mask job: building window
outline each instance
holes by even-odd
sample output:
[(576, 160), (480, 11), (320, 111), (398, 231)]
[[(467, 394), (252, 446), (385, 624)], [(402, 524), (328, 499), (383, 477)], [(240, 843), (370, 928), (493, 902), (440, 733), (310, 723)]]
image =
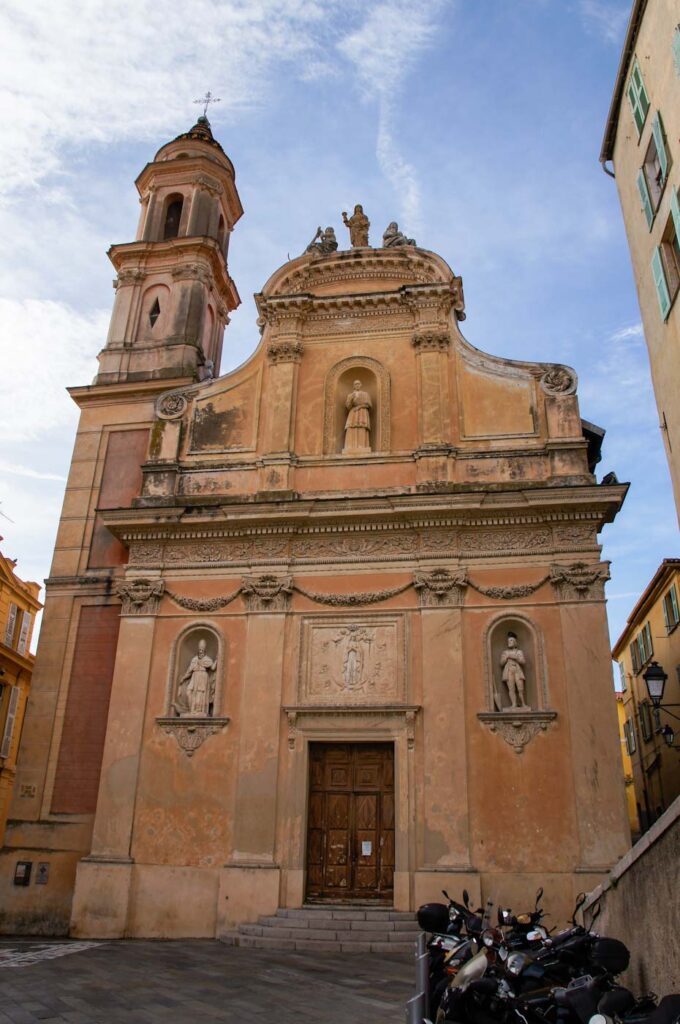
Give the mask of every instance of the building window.
[(14, 603), (10, 603), (8, 617), (5, 629), (4, 644), (9, 647), (14, 647), (14, 638), (18, 609)]
[(633, 721), (629, 717), (624, 724), (623, 730), (627, 753), (630, 755), (634, 754), (636, 750), (636, 741)]
[(627, 93), (633, 116), (638, 132), (638, 139), (642, 132), (650, 104), (637, 60), (635, 60), (629, 81)]
[(163, 240), (168, 240), (178, 237), (183, 205), (183, 196), (169, 196), (168, 204), (166, 210), (163, 232)]
[(647, 702), (643, 702), (639, 705), (640, 719), (640, 724), (642, 736), (645, 742), (649, 742), (652, 738), (652, 725), (649, 705)]
[(633, 667), (633, 671), (636, 675), (640, 670), (641, 666), (638, 642), (637, 638), (635, 638), (629, 648)]
[(650, 624), (646, 623), (638, 635), (634, 639), (629, 648), (633, 664), (633, 669), (635, 674), (639, 673), (642, 668), (653, 656), (653, 645)]
[(651, 229), (655, 214), (659, 206), (668, 177), (671, 161), (661, 116), (658, 111), (654, 117), (652, 124), (652, 134), (645, 154), (643, 166), (639, 172), (637, 180), (637, 186), (640, 196), (643, 211), (648, 227)]
[(150, 310), (149, 315), (149, 319), (150, 325), (153, 329), (153, 327), (160, 316), (160, 306), (158, 298), (156, 298)]
[(673, 631), (680, 621), (680, 610), (678, 604), (678, 599), (675, 585), (672, 585), (670, 589), (663, 599), (663, 609), (666, 628), (669, 633)]
[(670, 312), (672, 302), (664, 262), (662, 247), (658, 246), (653, 253), (651, 264), (651, 268), (653, 280), (662, 319), (666, 321)]
[(620, 678), (621, 691), (624, 692), (627, 690), (627, 681), (626, 676), (625, 665), (623, 661), (618, 662), (618, 666)]
[(13, 686), (10, 693), (9, 703), (2, 736), (2, 740), (0, 744), (0, 758), (5, 759), (9, 757), (16, 716), (19, 693), (19, 687)]
[(30, 627), (32, 616), (28, 611), (24, 611), (22, 615), (22, 619), (18, 643), (17, 646), (18, 653), (24, 655), (26, 652)]

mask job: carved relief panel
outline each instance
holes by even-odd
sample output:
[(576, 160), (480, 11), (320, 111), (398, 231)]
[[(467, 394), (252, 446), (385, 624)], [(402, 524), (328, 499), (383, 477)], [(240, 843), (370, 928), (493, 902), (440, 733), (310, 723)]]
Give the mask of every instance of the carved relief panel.
[(317, 616), (303, 619), (299, 684), (299, 702), (314, 705), (359, 705), (392, 704), (405, 700), (406, 636), (403, 616), (374, 613), (348, 616)]

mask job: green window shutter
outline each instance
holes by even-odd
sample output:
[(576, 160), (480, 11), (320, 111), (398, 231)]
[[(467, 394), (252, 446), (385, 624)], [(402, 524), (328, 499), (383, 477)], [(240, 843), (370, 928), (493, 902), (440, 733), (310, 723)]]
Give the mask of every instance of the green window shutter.
[(675, 229), (676, 237), (680, 242), (680, 204), (678, 197), (677, 189), (674, 188), (671, 195), (671, 204), (670, 202), (672, 216)]
[(642, 208), (648, 227), (651, 229), (654, 218), (654, 213), (644, 171), (640, 169), (637, 180), (637, 185), (642, 204)]
[(680, 25), (677, 26), (673, 38), (672, 45), (673, 61), (677, 75), (680, 77)]
[(647, 658), (651, 658), (654, 652), (653, 645), (650, 622), (645, 624), (644, 630), (646, 641), (646, 650)]
[(680, 619), (680, 610), (678, 604), (677, 592), (674, 584), (672, 585), (669, 592), (669, 595), (673, 618), (673, 624), (677, 624)]
[(662, 174), (662, 179), (659, 185), (663, 186), (667, 178), (670, 160), (666, 145), (665, 134), (663, 129), (663, 125), (660, 113), (657, 111), (652, 122), (652, 130)]
[(658, 246), (654, 251), (651, 263), (652, 274), (660, 309), (661, 314), (664, 321), (667, 319), (671, 305), (670, 296), (663, 266), (660, 249)]
[(670, 604), (670, 600), (669, 595), (666, 595), (663, 600), (663, 610), (664, 620), (667, 632), (669, 632), (671, 625)]
[(0, 746), (0, 758), (8, 758), (10, 752), (12, 739), (16, 717), (16, 713), (19, 695), (19, 687), (15, 686), (11, 689), (8, 711), (1, 745)]

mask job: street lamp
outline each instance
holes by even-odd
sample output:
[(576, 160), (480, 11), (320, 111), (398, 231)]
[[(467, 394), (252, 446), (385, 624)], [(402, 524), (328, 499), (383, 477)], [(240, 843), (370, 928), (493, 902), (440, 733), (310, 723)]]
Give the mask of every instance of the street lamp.
[(675, 734), (673, 728), (666, 723), (661, 730), (661, 734), (664, 740), (668, 747), (673, 748), (674, 744)]
[(646, 684), (649, 695), (653, 705), (657, 709), (661, 706), (665, 685), (668, 677), (663, 668), (658, 662), (652, 661), (643, 674), (643, 678)]

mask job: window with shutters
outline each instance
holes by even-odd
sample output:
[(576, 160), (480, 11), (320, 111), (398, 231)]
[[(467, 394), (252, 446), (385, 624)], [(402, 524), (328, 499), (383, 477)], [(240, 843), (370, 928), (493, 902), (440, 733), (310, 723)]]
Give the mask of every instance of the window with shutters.
[(672, 303), (670, 290), (665, 268), (662, 247), (658, 245), (653, 252), (651, 264), (651, 271), (662, 320), (666, 321), (670, 313)]
[(661, 280), (661, 295), (657, 287), (657, 293), (662, 314), (666, 320), (680, 288), (680, 203), (677, 190), (673, 189), (671, 196), (670, 212), (658, 250), (660, 267), (656, 268), (655, 284), (660, 272), (663, 276)]
[(625, 739), (627, 754), (632, 755), (636, 751), (636, 741), (633, 721), (629, 717), (624, 724), (624, 739)]
[[(665, 131), (660, 113), (657, 110), (652, 121), (652, 134), (645, 154), (642, 172), (647, 191), (647, 195), (653, 212), (657, 211), (668, 178), (668, 174), (671, 164), (670, 154), (667, 145)], [(638, 188), (642, 196), (641, 180), (638, 180)], [(643, 197), (643, 208), (646, 202)]]
[(667, 632), (669, 633), (673, 631), (680, 621), (680, 610), (678, 604), (677, 590), (674, 584), (663, 598), (663, 604), (664, 618)]
[(640, 719), (640, 723), (641, 733), (644, 741), (648, 742), (652, 739), (653, 731), (649, 704), (647, 702), (643, 702), (639, 705)]
[(639, 138), (642, 132), (650, 105), (648, 97), (637, 60), (635, 60), (633, 66), (627, 89), (627, 94), (633, 117)]
[(627, 680), (625, 667), (625, 663), (621, 660), (618, 665), (620, 679), (621, 691), (625, 692), (627, 689)]
[(9, 647), (14, 647), (14, 639), (18, 609), (16, 605), (10, 602), (8, 617), (5, 628), (4, 641), (5, 645)]
[(17, 709), (19, 694), (19, 687), (13, 686), (11, 689), (7, 714), (0, 746), (0, 757), (5, 759), (9, 757), (16, 718)]
[(652, 658), (653, 654), (653, 647), (650, 623), (648, 621), (643, 628), (640, 635), (642, 639), (642, 649), (644, 652), (644, 660), (645, 662)]
[(637, 674), (640, 670), (641, 666), (638, 642), (636, 637), (630, 645), (629, 650), (630, 651), (634, 674)]
[(32, 617), (30, 612), (26, 611), (23, 611), (21, 625), (17, 647), (18, 653), (25, 654), (27, 648), (30, 626)]

